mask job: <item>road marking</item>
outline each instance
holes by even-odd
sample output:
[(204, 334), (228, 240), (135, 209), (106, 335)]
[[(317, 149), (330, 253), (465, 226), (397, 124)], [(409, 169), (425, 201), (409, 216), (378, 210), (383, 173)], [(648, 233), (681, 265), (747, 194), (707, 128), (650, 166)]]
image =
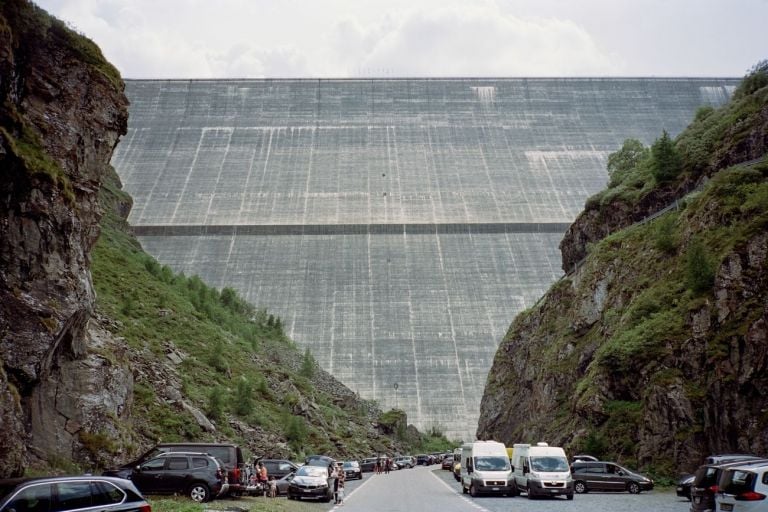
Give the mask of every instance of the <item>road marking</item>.
[[(348, 499), (364, 486), (370, 482), (373, 475), (371, 475), (367, 478), (363, 479), (360, 484), (353, 490), (347, 494), (345, 489), (344, 501), (348, 500)], [(338, 509), (341, 504), (337, 504), (332, 507), (329, 512), (332, 512)]]
[(433, 477), (452, 492), (456, 493), (459, 497), (472, 507), (477, 510), (483, 512), (491, 512), (491, 511), (483, 507), (452, 487), (446, 482), (435, 474), (434, 472), (430, 472)]

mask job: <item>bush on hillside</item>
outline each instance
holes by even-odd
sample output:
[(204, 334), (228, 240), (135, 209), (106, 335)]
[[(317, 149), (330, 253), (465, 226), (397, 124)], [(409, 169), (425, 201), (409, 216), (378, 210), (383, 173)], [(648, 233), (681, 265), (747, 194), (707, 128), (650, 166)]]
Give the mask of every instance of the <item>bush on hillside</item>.
[(635, 169), (640, 162), (647, 157), (649, 153), (649, 149), (639, 140), (630, 138), (624, 141), (622, 148), (608, 156), (607, 168), (610, 177), (608, 186), (613, 187), (617, 186), (624, 181), (628, 173)]
[(768, 86), (768, 59), (764, 59), (755, 64), (748, 72), (734, 93), (734, 98), (741, 98), (749, 95), (764, 87)]
[(686, 256), (686, 286), (695, 293), (701, 293), (710, 290), (714, 284), (715, 270), (715, 266), (712, 258), (702, 242), (698, 239), (694, 239), (689, 246)]
[(651, 168), (653, 175), (657, 182), (662, 182), (674, 180), (680, 173), (682, 169), (682, 159), (680, 155), (668, 133), (664, 130), (662, 136), (654, 142), (651, 148), (652, 162)]

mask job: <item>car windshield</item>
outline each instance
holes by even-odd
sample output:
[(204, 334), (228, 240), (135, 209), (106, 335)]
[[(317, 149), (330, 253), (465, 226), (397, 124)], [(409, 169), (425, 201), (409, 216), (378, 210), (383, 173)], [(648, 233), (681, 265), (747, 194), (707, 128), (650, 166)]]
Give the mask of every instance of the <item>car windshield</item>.
[(510, 470), (509, 460), (507, 457), (497, 456), (477, 456), (475, 459), (475, 469), (481, 471), (501, 471)]
[(359, 466), (358, 462), (354, 461), (347, 461), (349, 462), (344, 462), (343, 466), (346, 468), (355, 468), (359, 467)]
[(536, 457), (531, 457), (531, 468), (533, 471), (544, 472), (564, 472), (569, 471), (569, 466), (567, 461), (564, 457), (554, 456), (538, 456)]
[(319, 466), (301, 466), (296, 472), (297, 476), (325, 477), (328, 475), (327, 469)]

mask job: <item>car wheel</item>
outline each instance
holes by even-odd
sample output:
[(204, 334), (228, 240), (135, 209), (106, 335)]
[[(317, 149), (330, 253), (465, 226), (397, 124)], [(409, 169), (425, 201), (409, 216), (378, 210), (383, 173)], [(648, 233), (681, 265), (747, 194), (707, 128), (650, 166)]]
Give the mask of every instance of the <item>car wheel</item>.
[(208, 487), (206, 484), (197, 482), (191, 485), (187, 491), (187, 495), (194, 501), (200, 503), (207, 502), (210, 497), (210, 492)]
[(574, 485), (574, 489), (577, 494), (582, 494), (587, 493), (587, 488), (585, 483), (581, 481), (577, 481)]
[(573, 500), (574, 496), (572, 493), (567, 495), (567, 500)]
[(530, 501), (531, 500), (535, 499), (535, 496), (529, 488), (527, 491), (527, 497)]
[(467, 488), (463, 486), (463, 482), (462, 485), (462, 490), (463, 494), (467, 494)]
[(469, 492), (470, 496), (475, 497), (477, 496), (477, 492), (476, 488), (474, 484), (471, 484), (469, 490)]
[(639, 485), (635, 482), (631, 482), (630, 484), (629, 482), (628, 489), (629, 493), (634, 494), (638, 494), (640, 493), (640, 489)]

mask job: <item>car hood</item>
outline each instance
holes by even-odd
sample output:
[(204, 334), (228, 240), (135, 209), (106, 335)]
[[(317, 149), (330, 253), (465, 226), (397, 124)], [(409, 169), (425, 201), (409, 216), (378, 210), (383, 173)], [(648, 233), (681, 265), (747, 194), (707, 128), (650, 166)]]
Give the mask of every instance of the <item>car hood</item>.
[(298, 485), (320, 485), (327, 484), (327, 479), (323, 477), (301, 476), (295, 476), (292, 482)]

